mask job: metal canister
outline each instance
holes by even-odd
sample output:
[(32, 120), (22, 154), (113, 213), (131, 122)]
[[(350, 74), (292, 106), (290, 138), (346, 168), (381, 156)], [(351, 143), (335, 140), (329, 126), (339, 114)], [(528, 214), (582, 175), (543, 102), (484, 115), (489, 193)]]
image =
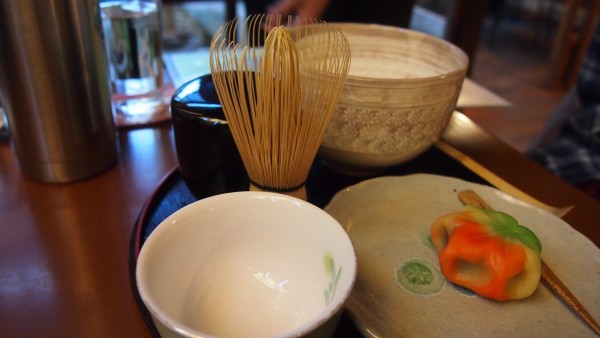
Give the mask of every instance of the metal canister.
[(1, 0), (0, 5), (0, 88), (1, 100), (7, 113), (10, 136), (22, 173), (32, 179), (45, 182), (70, 182), (90, 177), (103, 171), (117, 161), (116, 131), (112, 114), (106, 56), (103, 48), (102, 29), (97, 0)]

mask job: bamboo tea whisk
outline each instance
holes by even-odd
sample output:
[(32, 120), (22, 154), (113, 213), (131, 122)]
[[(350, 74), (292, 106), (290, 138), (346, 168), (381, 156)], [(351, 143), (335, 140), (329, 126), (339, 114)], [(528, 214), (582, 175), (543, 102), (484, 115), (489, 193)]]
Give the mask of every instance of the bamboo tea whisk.
[[(210, 46), (210, 66), (216, 90), (235, 142), (251, 181), (250, 190), (262, 190), (283, 193), (306, 199), (305, 183), (328, 124), (334, 112), (349, 70), (350, 62), (350, 50), (348, 41), (342, 33), (321, 21), (297, 18), (293, 21), (289, 16), (286, 25), (281, 25), (281, 17), (265, 15), (249, 16), (240, 27), (237, 20), (228, 22), (215, 33)], [(267, 32), (262, 29), (274, 21), (276, 27)]]

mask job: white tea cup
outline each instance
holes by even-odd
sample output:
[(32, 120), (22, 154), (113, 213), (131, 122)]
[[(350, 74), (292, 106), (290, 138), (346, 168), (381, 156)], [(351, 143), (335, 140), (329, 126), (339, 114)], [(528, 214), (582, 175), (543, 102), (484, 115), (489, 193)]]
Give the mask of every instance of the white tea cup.
[(339, 315), (356, 279), (356, 259), (351, 241), (339, 223), (320, 208), (299, 199), (275, 193), (243, 191), (218, 195), (197, 201), (179, 210), (167, 218), (153, 231), (144, 244), (137, 261), (136, 280), (141, 298), (148, 309), (162, 337), (295, 337), (302, 336), (329, 337), (335, 329)]

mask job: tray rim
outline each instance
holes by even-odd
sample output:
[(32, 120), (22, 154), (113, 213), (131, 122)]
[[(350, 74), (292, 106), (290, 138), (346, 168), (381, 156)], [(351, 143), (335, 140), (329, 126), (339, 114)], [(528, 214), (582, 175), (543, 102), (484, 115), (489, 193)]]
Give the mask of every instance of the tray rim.
[(137, 287), (136, 274), (136, 269), (137, 261), (142, 244), (142, 240), (144, 229), (144, 224), (146, 224), (149, 216), (149, 210), (161, 201), (158, 196), (166, 194), (170, 185), (171, 181), (176, 181), (180, 174), (177, 165), (168, 171), (161, 179), (158, 184), (147, 198), (142, 207), (136, 219), (130, 240), (129, 261), (129, 275), (131, 288), (139, 311), (143, 319), (154, 337), (161, 337), (149, 312), (142, 300)]

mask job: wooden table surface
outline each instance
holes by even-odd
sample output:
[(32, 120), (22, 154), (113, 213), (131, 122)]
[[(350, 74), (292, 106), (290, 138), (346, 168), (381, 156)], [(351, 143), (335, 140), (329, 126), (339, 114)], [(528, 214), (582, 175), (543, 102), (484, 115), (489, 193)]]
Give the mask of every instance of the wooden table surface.
[[(150, 333), (136, 305), (129, 278), (128, 262), (131, 234), (137, 217), (145, 201), (167, 173), (177, 165), (170, 124), (157, 127), (119, 132), (120, 157), (117, 163), (107, 171), (93, 178), (74, 183), (62, 184), (47, 184), (30, 181), (21, 175), (15, 156), (8, 142), (0, 144), (0, 337), (151, 337)], [(443, 139), (523, 191), (549, 204), (558, 206), (571, 205), (576, 206), (564, 219), (600, 246), (600, 204), (557, 178), (497, 139), (485, 133), (463, 115), (456, 113)]]

